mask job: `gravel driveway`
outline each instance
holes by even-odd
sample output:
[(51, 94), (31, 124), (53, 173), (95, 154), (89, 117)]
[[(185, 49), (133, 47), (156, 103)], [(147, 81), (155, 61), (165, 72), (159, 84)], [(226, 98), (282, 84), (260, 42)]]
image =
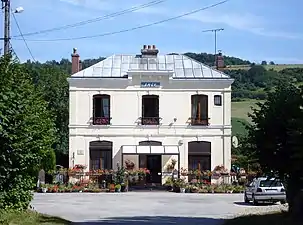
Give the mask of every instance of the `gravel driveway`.
[(166, 225), (170, 224), (179, 225), (183, 224), (190, 225), (218, 225), (222, 223), (224, 219), (244, 214), (256, 213), (279, 210), (280, 205), (264, 206), (257, 206), (247, 205), (243, 203), (243, 194), (186, 194), (162, 192), (129, 192), (127, 193), (65, 193), (61, 194), (57, 193), (35, 194), (32, 206), (39, 212), (63, 218), (75, 222), (75, 224), (98, 224), (107, 225), (111, 224), (136, 225), (159, 225), (161, 224)]

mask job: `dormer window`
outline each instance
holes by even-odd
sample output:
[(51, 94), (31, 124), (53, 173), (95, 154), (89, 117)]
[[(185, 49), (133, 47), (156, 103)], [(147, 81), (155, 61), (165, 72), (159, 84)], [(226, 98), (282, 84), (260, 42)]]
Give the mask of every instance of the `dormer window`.
[(102, 95), (98, 94), (93, 96), (93, 124), (96, 125), (109, 125), (110, 123), (110, 96), (108, 95)]
[(209, 125), (208, 110), (208, 96), (206, 95), (192, 95), (191, 98), (191, 125)]

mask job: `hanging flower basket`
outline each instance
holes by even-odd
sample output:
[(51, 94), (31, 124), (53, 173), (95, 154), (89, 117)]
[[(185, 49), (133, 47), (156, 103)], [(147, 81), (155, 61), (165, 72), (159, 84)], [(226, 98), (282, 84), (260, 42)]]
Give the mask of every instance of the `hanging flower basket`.
[(127, 170), (133, 170), (135, 167), (135, 163), (129, 160), (126, 160), (125, 162), (125, 166)]

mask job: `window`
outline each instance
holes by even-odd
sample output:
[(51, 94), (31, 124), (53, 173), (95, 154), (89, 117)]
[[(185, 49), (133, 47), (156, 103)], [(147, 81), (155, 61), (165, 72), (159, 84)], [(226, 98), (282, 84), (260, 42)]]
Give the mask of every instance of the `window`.
[(111, 169), (111, 152), (108, 150), (91, 150), (90, 161), (91, 159), (91, 164), (90, 168), (91, 170), (106, 169)]
[[(198, 170), (202, 172), (205, 171), (210, 171), (211, 169), (211, 142), (199, 141), (201, 142), (195, 141), (193, 141), (188, 143), (188, 169), (191, 171), (196, 171)], [(189, 182), (193, 179), (198, 179), (196, 175), (192, 173), (189, 177)], [(209, 177), (206, 176), (202, 178), (209, 181)]]
[(280, 181), (274, 180), (263, 180), (261, 181), (260, 182), (260, 187), (282, 187), (282, 183)]
[(159, 125), (160, 120), (159, 115), (159, 96), (157, 95), (146, 95), (142, 96), (142, 113), (141, 124), (144, 125)]
[(214, 105), (218, 106), (222, 106), (222, 96), (220, 95), (215, 95), (214, 98)]
[(112, 142), (108, 141), (93, 141), (89, 143), (90, 150), (90, 154), (89, 152), (90, 160), (90, 164), (89, 169), (91, 170), (108, 169), (112, 169)]
[(93, 98), (93, 124), (96, 125), (106, 125), (110, 124), (110, 96), (108, 95), (94, 95)]
[(209, 120), (208, 115), (208, 96), (206, 95), (192, 95), (191, 100), (191, 107), (192, 105), (191, 114), (191, 125), (209, 125), (208, 120)]

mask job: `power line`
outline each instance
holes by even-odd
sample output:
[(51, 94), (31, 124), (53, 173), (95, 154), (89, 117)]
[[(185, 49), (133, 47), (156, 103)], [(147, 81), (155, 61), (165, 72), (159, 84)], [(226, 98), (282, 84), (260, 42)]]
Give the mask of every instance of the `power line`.
[[(214, 4), (185, 13), (178, 16), (173, 17), (163, 20), (152, 23), (147, 24), (131, 28), (113, 32), (111, 32), (100, 34), (95, 35), (78, 37), (70, 38), (49, 39), (26, 39), (27, 41), (42, 42), (48, 42), (61, 41), (65, 41), (76, 40), (93, 38), (107, 36), (128, 32), (144, 28), (170, 21), (184, 17), (202, 11), (212, 8), (230, 1), (231, 0), (225, 0)], [(21, 40), (23, 39), (12, 38), (15, 40)]]
[(15, 21), (17, 27), (21, 37), (22, 37), (23, 40), (28, 51), (34, 62), (36, 62), (36, 61), (32, 53), (32, 52), (29, 47), (26, 40), (25, 39), (22, 32), (18, 22), (16, 18), (14, 13), (12, 13), (14, 21)]
[[(99, 17), (92, 19), (87, 20), (75, 23), (62, 26), (54, 28), (42, 30), (40, 31), (28, 33), (23, 34), (23, 36), (30, 36), (35, 35), (57, 31), (71, 28), (81, 26), (92, 23), (108, 19), (122, 15), (136, 11), (149, 7), (162, 3), (169, 0), (155, 0), (136, 6), (134, 6), (130, 8), (120, 11), (105, 15), (106, 16)], [(16, 35), (12, 37), (19, 37), (22, 35)]]

